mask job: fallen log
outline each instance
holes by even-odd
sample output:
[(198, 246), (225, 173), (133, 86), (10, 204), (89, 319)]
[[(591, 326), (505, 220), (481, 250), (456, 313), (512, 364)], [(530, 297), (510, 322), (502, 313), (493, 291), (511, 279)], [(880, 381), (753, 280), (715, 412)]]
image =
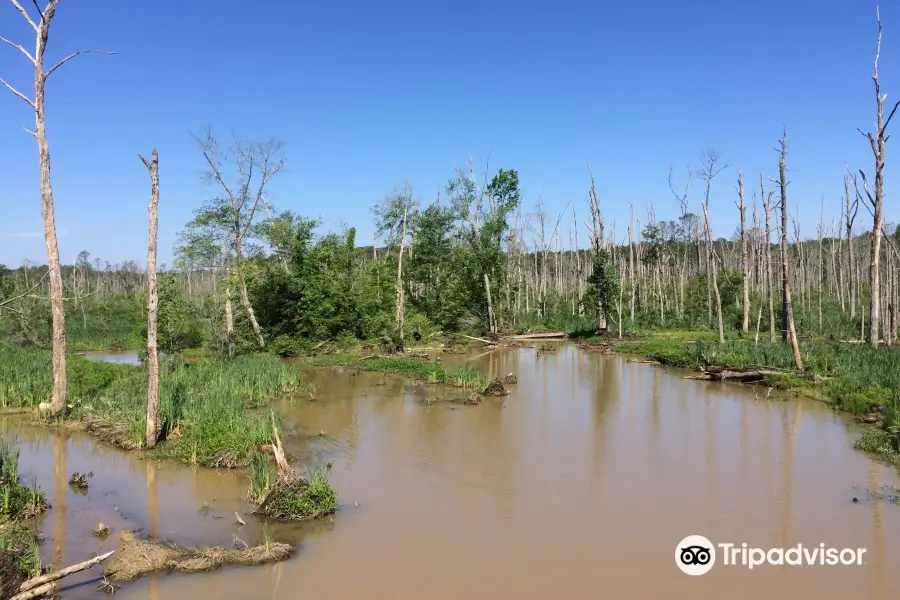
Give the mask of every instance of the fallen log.
[(294, 547), (286, 543), (271, 542), (254, 547), (245, 547), (241, 549), (230, 549), (219, 547), (210, 547), (186, 548), (152, 539), (140, 537), (134, 531), (123, 531), (120, 537), (121, 551), (106, 565), (105, 574), (107, 580), (114, 583), (130, 582), (144, 576), (159, 572), (174, 572), (191, 573), (211, 571), (225, 565), (261, 565), (285, 560), (293, 553)]
[(472, 340), (481, 342), (485, 344), (494, 346), (499, 344), (496, 342), (492, 341), (482, 338), (474, 337), (459, 333), (458, 336), (466, 338)]
[(545, 332), (541, 333), (534, 333), (509, 336), (505, 339), (514, 340), (550, 339), (566, 339), (569, 337), (567, 333), (563, 332)]
[(51, 593), (56, 590), (56, 582), (61, 579), (67, 576), (92, 567), (102, 562), (111, 556), (115, 551), (111, 551), (107, 553), (51, 573), (32, 578), (22, 583), (19, 588), (19, 593), (13, 596), (11, 600), (27, 600)]
[(756, 369), (752, 370), (740, 369), (733, 369), (726, 367), (716, 366), (703, 369), (703, 374), (707, 376), (709, 380), (716, 381), (738, 381), (743, 382), (760, 381), (769, 376), (782, 375), (781, 371), (766, 369)]

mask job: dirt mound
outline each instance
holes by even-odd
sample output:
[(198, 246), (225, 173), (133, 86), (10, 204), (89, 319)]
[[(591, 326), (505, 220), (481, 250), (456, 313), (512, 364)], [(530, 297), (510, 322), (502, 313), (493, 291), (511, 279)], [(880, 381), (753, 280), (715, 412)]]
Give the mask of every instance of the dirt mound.
[(486, 396), (504, 396), (510, 393), (504, 386), (503, 380), (500, 378), (495, 378), (481, 393)]
[(82, 417), (80, 421), (72, 424), (71, 426), (78, 428), (106, 443), (120, 448), (126, 450), (135, 450), (140, 448), (140, 443), (128, 438), (126, 430), (122, 427), (106, 421), (92, 413), (88, 413)]
[(583, 341), (579, 344), (579, 348), (584, 351), (591, 352), (598, 352), (604, 354), (613, 354), (613, 342), (603, 342)]
[(505, 376), (502, 380), (503, 385), (504, 384), (517, 384), (518, 382), (517, 378), (514, 374), (510, 373), (509, 374)]
[(175, 571), (185, 573), (204, 572), (214, 570), (224, 565), (258, 565), (286, 560), (292, 553), (295, 547), (282, 543), (271, 543), (239, 550), (216, 547), (189, 549), (162, 542), (140, 537), (136, 532), (128, 531), (122, 533), (120, 538), (121, 548), (106, 565), (105, 572), (106, 579), (113, 582), (129, 582), (151, 573)]

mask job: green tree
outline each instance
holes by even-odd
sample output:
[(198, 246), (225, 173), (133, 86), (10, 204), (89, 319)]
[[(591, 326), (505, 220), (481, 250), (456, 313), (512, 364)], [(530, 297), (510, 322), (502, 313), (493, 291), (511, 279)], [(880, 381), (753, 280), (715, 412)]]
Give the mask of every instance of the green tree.
[(598, 317), (602, 320), (610, 318), (614, 310), (615, 304), (619, 294), (619, 279), (618, 274), (611, 263), (608, 250), (600, 249), (592, 252), (592, 270), (587, 281), (588, 285), (586, 295), (590, 306), (595, 310)]
[[(459, 225), (459, 235), (467, 244), (470, 252), (472, 269), (469, 274), (473, 274), (483, 282), (481, 301), (469, 306), (476, 311), (476, 304), (486, 308), (489, 332), (495, 335), (499, 333), (499, 323), (493, 306), (492, 289), (500, 289), (505, 274), (503, 244), (504, 234), (508, 229), (508, 216), (520, 205), (519, 177), (517, 171), (500, 169), (487, 185), (480, 189), (471, 168), (468, 177), (457, 168), (456, 178), (447, 185)], [(477, 298), (473, 284), (473, 300)]]

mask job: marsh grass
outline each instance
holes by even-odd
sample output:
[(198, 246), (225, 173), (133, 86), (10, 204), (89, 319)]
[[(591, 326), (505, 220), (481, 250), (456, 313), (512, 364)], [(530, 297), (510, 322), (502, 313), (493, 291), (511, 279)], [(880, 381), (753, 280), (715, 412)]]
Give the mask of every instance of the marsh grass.
[(893, 348), (875, 348), (862, 344), (833, 343), (820, 340), (807, 341), (800, 346), (804, 372), (795, 372), (790, 345), (764, 342), (757, 344), (749, 340), (732, 340), (722, 344), (704, 338), (688, 343), (682, 338), (655, 337), (617, 344), (615, 348), (620, 352), (644, 355), (666, 365), (691, 369), (712, 366), (726, 366), (740, 368), (768, 367), (784, 371), (767, 379), (766, 384), (777, 389), (799, 392), (829, 402), (835, 409), (855, 414), (874, 413), (884, 415), (881, 429), (866, 430), (854, 446), (894, 464), (900, 464), (900, 350)]
[(48, 507), (44, 496), (37, 488), (35, 481), (29, 486), (21, 485), (18, 470), (19, 450), (14, 444), (0, 440), (0, 524), (32, 518)]
[(39, 540), (35, 529), (27, 521), (38, 515), (48, 507), (44, 495), (38, 490), (35, 482), (30, 486), (21, 485), (18, 468), (19, 451), (14, 444), (0, 440), (0, 597), (10, 597), (17, 589), (18, 584), (30, 577), (41, 573), (42, 569)]
[[(160, 373), (159, 410), (162, 425), (161, 442), (153, 452), (158, 458), (171, 458), (187, 464), (228, 468), (247, 466), (256, 447), (271, 441), (271, 432), (265, 416), (253, 410), (277, 399), (305, 396), (309, 388), (302, 380), (301, 369), (267, 353), (237, 357), (232, 361), (200, 360), (194, 363), (168, 362)], [(77, 420), (87, 432), (107, 442), (125, 449), (136, 449), (144, 445), (147, 393), (146, 369), (142, 366), (94, 362), (72, 355), (67, 362), (69, 416)], [(0, 404), (7, 406), (34, 406), (49, 399), (52, 386), (50, 353), (0, 344)]]
[(248, 468), (250, 480), (250, 485), (248, 493), (248, 497), (251, 502), (258, 504), (262, 501), (270, 490), (272, 481), (274, 476), (269, 466), (268, 457), (261, 452), (256, 451), (251, 458)]
[(702, 339), (689, 343), (676, 339), (647, 338), (643, 340), (616, 344), (616, 351), (644, 355), (666, 365), (692, 369), (710, 366), (728, 366), (738, 368), (768, 367), (783, 370), (784, 374), (772, 378), (768, 384), (783, 389), (818, 388), (835, 407), (848, 412), (857, 413), (883, 409), (900, 391), (900, 351), (892, 348), (875, 349), (861, 344), (844, 344), (813, 341), (800, 345), (805, 369), (801, 374), (794, 371), (790, 346), (778, 343), (761, 342), (756, 346), (752, 341), (732, 340), (724, 344)]
[(364, 359), (358, 355), (345, 354), (310, 358), (305, 364), (318, 367), (341, 366), (360, 370), (401, 375), (433, 384), (442, 383), (465, 389), (475, 389), (482, 390), (490, 383), (478, 370), (474, 365), (468, 364), (445, 369), (436, 363), (422, 360), (403, 357), (378, 357)]
[(337, 493), (328, 480), (326, 470), (319, 468), (313, 468), (310, 481), (300, 478), (287, 482), (280, 482), (275, 485), (268, 496), (255, 512), (259, 514), (285, 521), (297, 521), (314, 519), (334, 513), (338, 509)]

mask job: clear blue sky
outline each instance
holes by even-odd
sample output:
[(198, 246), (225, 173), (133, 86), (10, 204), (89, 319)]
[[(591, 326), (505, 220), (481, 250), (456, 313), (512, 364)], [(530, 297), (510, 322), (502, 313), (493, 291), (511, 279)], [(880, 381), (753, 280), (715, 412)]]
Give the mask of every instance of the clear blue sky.
[[(641, 212), (652, 198), (658, 218), (673, 218), (678, 212), (664, 179), (671, 164), (680, 180), (686, 163), (696, 167), (701, 150), (714, 147), (735, 165), (718, 179), (710, 212), (715, 235), (731, 235), (737, 221), (734, 186), (738, 164), (743, 165), (749, 191), (757, 188), (759, 172), (776, 175), (775, 145), (784, 124), (789, 129), (790, 207), (799, 206), (804, 234), (815, 235), (822, 193), (826, 195), (828, 218), (837, 217), (844, 164), (872, 172), (872, 152), (855, 128), (873, 129), (874, 103), (871, 74), (876, 28), (874, 0), (763, 0), (736, 2), (646, 0), (642, 2), (412, 2), (274, 2), (267, 0), (162, 0), (138, 2), (60, 0), (47, 55), (51, 62), (80, 47), (118, 51), (117, 56), (81, 55), (55, 74), (48, 85), (47, 116), (61, 255), (66, 264), (83, 248), (108, 261), (145, 260), (149, 179), (137, 155), (158, 146), (161, 166), (160, 261), (171, 262), (174, 238), (198, 204), (216, 191), (201, 183), (202, 156), (188, 135), (209, 125), (221, 133), (263, 139), (275, 135), (286, 143), (287, 171), (273, 182), (269, 198), (277, 207), (324, 219), (326, 228), (337, 229), (341, 219), (358, 227), (360, 244), (372, 239), (370, 206), (406, 180), (426, 202), (470, 155), (481, 169), (490, 152), (492, 168), (518, 169), (528, 210), (540, 193), (552, 213), (571, 200), (586, 218), (587, 162), (593, 167), (608, 223), (617, 220), (619, 238), (625, 233), (629, 201)], [(34, 126), (28, 105), (0, 88), (0, 262), (15, 267), (25, 258), (46, 262), (41, 230), (36, 145), (21, 128)], [(883, 1), (882, 85), (891, 102), (900, 98), (900, 5)], [(15, 50), (0, 43), (0, 77), (30, 93), (30, 64)], [(8, 0), (0, 0), (0, 34), (33, 49), (34, 37)], [(886, 178), (888, 221), (900, 216), (892, 192), (900, 187), (900, 137), (888, 144)]]

